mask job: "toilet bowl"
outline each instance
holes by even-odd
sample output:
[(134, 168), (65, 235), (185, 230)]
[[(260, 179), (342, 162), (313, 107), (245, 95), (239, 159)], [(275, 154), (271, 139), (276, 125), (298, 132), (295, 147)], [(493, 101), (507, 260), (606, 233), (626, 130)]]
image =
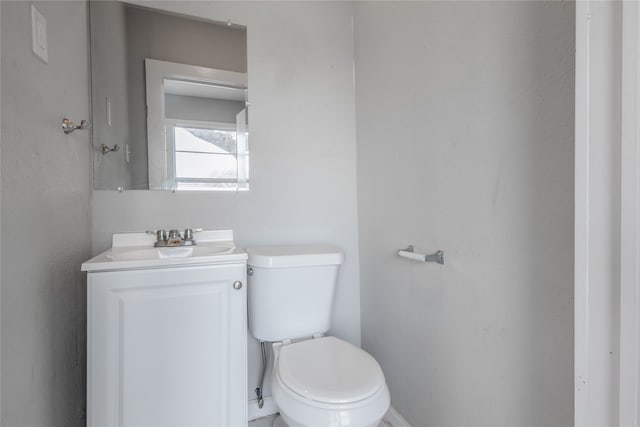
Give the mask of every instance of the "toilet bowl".
[(274, 399), (279, 408), (282, 419), (273, 425), (293, 427), (377, 427), (388, 409), (390, 401), (389, 391), (380, 367), (373, 357), (364, 351), (346, 342), (334, 337), (323, 337), (285, 345), (278, 343), (274, 343), (274, 365), (271, 384)]
[(389, 407), (390, 396), (381, 368), (373, 357), (358, 347), (337, 338), (323, 335), (329, 328), (338, 269), (344, 260), (343, 252), (334, 246), (321, 245), (307, 246), (279, 246), (248, 248), (248, 297), (249, 327), (253, 336), (260, 341), (273, 343), (274, 361), (271, 379), (272, 394), (280, 414), (273, 427), (377, 427)]

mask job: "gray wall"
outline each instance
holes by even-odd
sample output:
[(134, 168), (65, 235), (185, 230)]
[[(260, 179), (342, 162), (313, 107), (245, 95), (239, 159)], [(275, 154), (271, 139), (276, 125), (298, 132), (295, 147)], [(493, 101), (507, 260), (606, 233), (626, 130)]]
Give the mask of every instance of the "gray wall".
[[(249, 95), (250, 111), (251, 191), (238, 193), (131, 191), (95, 191), (93, 197), (93, 245), (95, 254), (109, 247), (111, 233), (159, 228), (233, 228), (238, 244), (244, 247), (267, 244), (328, 243), (339, 245), (346, 251), (346, 261), (341, 268), (332, 321), (332, 332), (356, 344), (360, 344), (359, 277), (357, 238), (355, 125), (351, 7), (349, 3), (297, 2), (272, 3), (268, 2), (155, 2), (157, 6), (222, 21), (229, 20), (247, 26)], [(249, 343), (249, 396), (253, 396), (259, 373), (259, 346), (252, 338)]]
[(84, 426), (85, 368), (85, 287), (79, 264), (90, 255), (90, 234), (91, 154), (88, 132), (79, 131), (66, 137), (59, 127), (64, 116), (78, 121), (88, 116), (88, 58), (86, 6), (84, 2), (32, 2), (47, 19), (48, 29), (49, 63), (45, 64), (31, 52), (30, 2), (1, 2), (2, 58), (2, 201), (1, 232), (2, 236), (1, 309), (2, 367), (2, 426)]
[[(2, 423), (1, 417), (2, 411), (2, 389), (1, 385), (2, 381), (1, 367), (2, 353), (1, 326), (1, 296), (2, 294), (1, 289), (2, 289), (1, 285), (2, 279), (1, 275), (2, 267), (1, 244), (0, 245), (0, 426)], [(2, 18), (2, 9), (0, 6), (0, 50), (1, 52), (2, 34)], [(1, 182), (2, 184), (1, 172), (0, 174), (0, 223), (1, 225), (1, 213), (2, 189)], [(1, 98), (2, 89), (1, 78), (2, 74), (1, 70), (2, 68), (0, 65), (0, 100)], [(0, 154), (2, 150), (2, 132), (0, 132)], [(0, 101), (0, 122), (2, 115), (2, 104)], [(0, 242), (1, 242), (1, 227), (0, 225)], [(1, 153), (0, 155), (0, 165), (1, 163)]]
[[(361, 278), (362, 344), (381, 363), (391, 390), (392, 404), (415, 426), (573, 426), (573, 165), (574, 5), (569, 2), (396, 2), (355, 4), (358, 199)], [(412, 243), (422, 251), (445, 250), (446, 265), (420, 264), (400, 258), (394, 252)]]

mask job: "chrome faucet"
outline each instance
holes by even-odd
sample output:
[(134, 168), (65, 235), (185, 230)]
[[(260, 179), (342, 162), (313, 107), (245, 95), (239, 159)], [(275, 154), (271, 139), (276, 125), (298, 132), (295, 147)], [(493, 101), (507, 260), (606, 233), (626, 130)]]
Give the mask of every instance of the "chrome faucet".
[(179, 231), (176, 229), (171, 229), (169, 232), (167, 241), (166, 242), (166, 246), (182, 246), (183, 244), (183, 240), (181, 236)]
[(168, 231), (161, 229), (159, 230), (147, 231), (148, 234), (155, 234), (157, 239), (153, 247), (165, 247), (188, 246), (196, 245), (196, 241), (192, 238), (194, 232), (202, 231), (202, 229), (195, 229), (187, 228), (182, 235), (178, 229), (172, 229)]

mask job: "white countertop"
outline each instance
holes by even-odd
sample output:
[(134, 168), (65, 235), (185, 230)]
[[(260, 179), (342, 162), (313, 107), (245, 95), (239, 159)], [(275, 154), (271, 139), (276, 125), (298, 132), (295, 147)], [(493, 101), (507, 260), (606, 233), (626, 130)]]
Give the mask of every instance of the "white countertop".
[(112, 238), (112, 248), (83, 263), (81, 267), (81, 271), (93, 272), (104, 271), (187, 266), (239, 262), (247, 261), (247, 255), (244, 250), (236, 247), (233, 241), (233, 230), (204, 230), (193, 235), (197, 243), (193, 246), (184, 246), (161, 248), (154, 248), (155, 236), (144, 233), (122, 233), (114, 234)]

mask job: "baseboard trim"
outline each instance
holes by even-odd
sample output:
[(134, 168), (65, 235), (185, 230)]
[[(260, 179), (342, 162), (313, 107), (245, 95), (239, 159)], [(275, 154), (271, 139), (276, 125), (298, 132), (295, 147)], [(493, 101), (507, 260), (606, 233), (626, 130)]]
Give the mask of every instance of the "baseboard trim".
[(272, 396), (264, 396), (263, 408), (259, 408), (257, 399), (248, 401), (248, 420), (250, 421), (267, 416), (277, 413), (278, 409)]
[(385, 422), (386, 421), (394, 427), (412, 427), (402, 416), (396, 409), (390, 406), (388, 411), (384, 418)]

